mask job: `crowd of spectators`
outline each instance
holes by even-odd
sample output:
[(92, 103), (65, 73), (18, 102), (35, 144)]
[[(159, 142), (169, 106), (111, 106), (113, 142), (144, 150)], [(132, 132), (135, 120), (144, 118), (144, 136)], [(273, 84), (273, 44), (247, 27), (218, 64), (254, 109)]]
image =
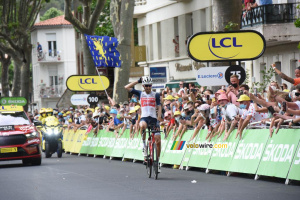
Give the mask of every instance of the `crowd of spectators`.
[[(249, 126), (263, 128), (269, 128), (271, 137), (274, 131), (277, 133), (281, 125), (294, 126), (300, 126), (300, 66), (295, 71), (295, 78), (288, 77), (277, 69), (274, 63), (272, 66), (277, 75), (294, 85), (290, 91), (285, 84), (280, 85), (273, 80), (262, 94), (254, 88), (250, 90), (249, 86), (245, 84), (240, 85), (238, 77), (235, 75), (230, 76), (230, 83), (227, 87), (223, 86), (215, 91), (201, 87), (196, 87), (194, 83), (179, 82), (179, 92), (167, 88), (160, 93), (162, 108), (162, 117), (163, 121), (160, 122), (161, 130), (166, 138), (172, 131), (173, 133), (172, 140), (180, 140), (187, 130), (195, 130), (190, 140), (195, 138), (201, 129), (208, 129), (208, 133), (206, 138), (210, 141), (214, 137), (223, 137), (224, 142), (228, 138), (234, 129), (238, 129), (235, 136), (242, 138), (243, 130)], [(130, 137), (132, 138), (140, 133), (139, 123), (141, 116), (141, 111), (140, 102), (137, 96), (133, 95), (129, 100), (118, 104), (108, 97), (108, 104), (103, 103), (94, 109), (87, 106), (82, 106), (75, 109), (71, 107), (67, 109), (59, 110), (54, 110), (54, 114), (59, 120), (61, 124), (68, 125), (68, 129), (74, 129), (74, 131), (83, 126), (87, 126), (96, 134), (102, 129), (114, 133), (116, 137), (121, 137), (126, 129), (130, 129)]]

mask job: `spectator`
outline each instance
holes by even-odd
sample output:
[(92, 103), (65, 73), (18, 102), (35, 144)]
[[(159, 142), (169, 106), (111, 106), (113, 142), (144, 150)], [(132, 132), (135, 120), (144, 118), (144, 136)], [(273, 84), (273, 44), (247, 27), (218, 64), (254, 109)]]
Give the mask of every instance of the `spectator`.
[(299, 84), (300, 84), (300, 67), (297, 67), (295, 71), (295, 77), (297, 78), (293, 78), (289, 77), (276, 68), (276, 64), (274, 64), (276, 63), (272, 64), (272, 67), (275, 71), (280, 77), (288, 82), (292, 83), (295, 86)]
[(184, 82), (182, 81), (180, 81), (179, 85), (179, 89), (178, 94), (177, 92), (178, 97), (183, 97), (183, 96), (187, 94), (184, 92), (186, 92), (183, 86), (184, 86)]
[(240, 108), (243, 109), (243, 113), (241, 119), (239, 120), (239, 124), (238, 129), (236, 134), (236, 138), (239, 134), (240, 138), (241, 140), (242, 138), (242, 133), (246, 126), (250, 123), (259, 122), (254, 126), (265, 126), (261, 121), (265, 118), (267, 118), (268, 117), (266, 113), (261, 113), (256, 111), (254, 104), (250, 102), (250, 98), (246, 95), (241, 95), (239, 99), (238, 98), (238, 102), (240, 102)]
[(282, 91), (285, 92), (290, 92), (290, 90), (288, 88), (287, 84), (283, 83), (281, 87)]
[(230, 78), (230, 84), (227, 89), (226, 93), (228, 97), (229, 101), (230, 102), (237, 106), (239, 106), (239, 103), (237, 101), (237, 96), (239, 92), (239, 80), (237, 75), (232, 75)]

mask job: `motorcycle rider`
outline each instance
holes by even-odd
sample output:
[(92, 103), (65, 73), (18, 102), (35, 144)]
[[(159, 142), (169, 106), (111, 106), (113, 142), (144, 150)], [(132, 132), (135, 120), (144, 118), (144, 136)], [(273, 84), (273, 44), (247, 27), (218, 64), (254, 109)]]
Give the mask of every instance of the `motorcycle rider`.
[(39, 116), (38, 120), (42, 122), (44, 118), (45, 119), (47, 116), (46, 117), (46, 112), (45, 108), (41, 108), (39, 112), (40, 112), (40, 116)]
[(59, 124), (59, 120), (55, 117), (53, 115), (53, 109), (51, 108), (47, 108), (45, 111), (47, 115), (47, 117), (43, 119), (42, 124), (46, 124), (46, 123), (51, 121), (53, 122), (57, 122), (57, 124)]

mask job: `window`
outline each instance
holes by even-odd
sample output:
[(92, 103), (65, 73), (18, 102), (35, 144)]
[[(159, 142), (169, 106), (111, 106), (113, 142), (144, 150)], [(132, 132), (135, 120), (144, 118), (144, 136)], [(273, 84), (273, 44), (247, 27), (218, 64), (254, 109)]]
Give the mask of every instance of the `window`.
[(49, 84), (50, 88), (51, 86), (55, 86), (58, 85), (58, 75), (57, 68), (55, 67), (51, 68), (49, 68)]
[(46, 34), (46, 36), (48, 44), (48, 55), (51, 57), (53, 57), (57, 56), (57, 50), (56, 35), (55, 33), (50, 33), (52, 34)]
[(49, 78), (50, 82), (49, 85), (52, 86), (58, 85), (58, 76), (50, 76)]

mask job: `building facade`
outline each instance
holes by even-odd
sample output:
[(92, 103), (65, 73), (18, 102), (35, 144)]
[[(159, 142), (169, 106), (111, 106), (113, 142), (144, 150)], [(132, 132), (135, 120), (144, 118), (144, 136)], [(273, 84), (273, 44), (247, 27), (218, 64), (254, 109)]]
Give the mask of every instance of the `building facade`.
[[(144, 67), (144, 74), (152, 76), (156, 79), (156, 84), (152, 87), (160, 90), (166, 86), (179, 87), (177, 83), (182, 80), (188, 82), (194, 82), (199, 68), (203, 67), (207, 67), (210, 63), (198, 63), (188, 57), (186, 42), (188, 37), (198, 32), (208, 32), (212, 31), (212, 12), (213, 0), (177, 0), (160, 1), (158, 0), (135, 0), (136, 3), (134, 13), (135, 19), (137, 17), (139, 46), (146, 46), (146, 61), (138, 63), (139, 67)], [(257, 82), (263, 81), (261, 71), (265, 65), (268, 67), (275, 62), (278, 68), (288, 75), (294, 77), (294, 70), (299, 64), (299, 50), (297, 46), (300, 40), (299, 30), (293, 24), (295, 18), (299, 17), (299, 12), (296, 8), (298, 0), (273, 0), (273, 5), (261, 6), (255, 8), (244, 17), (240, 16), (242, 20), (241, 25), (242, 30), (255, 30), (263, 34), (266, 40), (267, 47), (263, 56), (257, 60), (245, 62), (241, 62), (242, 66), (246, 68), (249, 75), (249, 85), (251, 86), (252, 80)], [(280, 77), (273, 77), (280, 83)], [(257, 14), (254, 16), (249, 14), (252, 12)], [(136, 78), (131, 78), (131, 81), (136, 80)]]
[[(77, 73), (76, 66), (75, 39), (75, 31), (72, 25), (64, 19), (64, 16), (59, 16), (54, 18), (40, 22), (36, 22), (31, 33), (31, 40), (33, 45), (32, 54), (33, 87), (33, 102), (36, 103), (38, 108), (47, 107), (55, 108), (58, 101), (65, 91), (66, 89), (66, 81), (69, 76)], [(38, 41), (41, 46), (42, 50), (38, 51)]]

